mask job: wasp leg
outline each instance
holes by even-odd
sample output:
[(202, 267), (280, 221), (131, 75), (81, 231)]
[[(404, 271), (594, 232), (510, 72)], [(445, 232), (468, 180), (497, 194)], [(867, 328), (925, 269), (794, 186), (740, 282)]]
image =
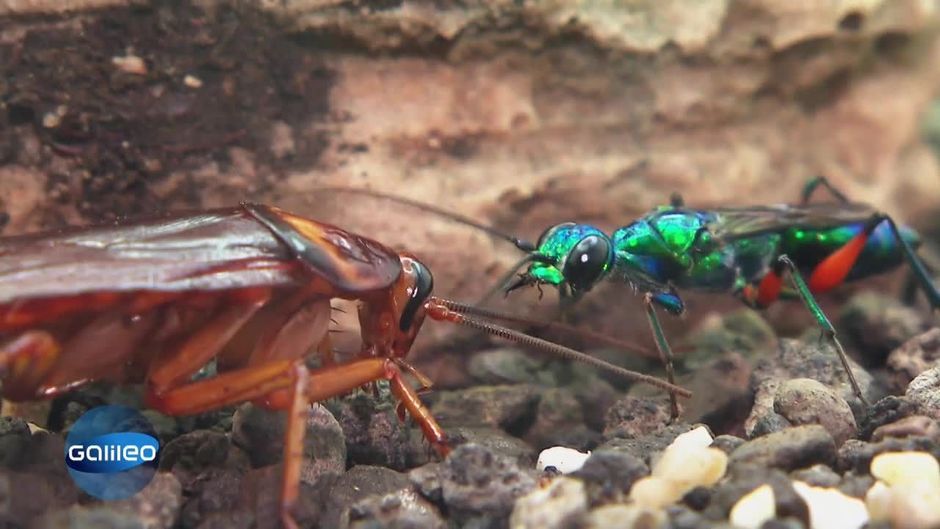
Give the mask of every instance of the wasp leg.
[(824, 335), (833, 345), (842, 364), (854, 392), (865, 408), (869, 409), (870, 405), (862, 392), (849, 363), (847, 355), (841, 343), (838, 338), (834, 327), (814, 297), (811, 290), (793, 262), (785, 255), (780, 255), (777, 260), (771, 273), (780, 276), (784, 269), (788, 270), (797, 292), (804, 303), (822, 329)]
[(17, 399), (29, 399), (37, 397), (36, 392), (49, 373), (53, 371), (61, 351), (60, 344), (46, 331), (27, 331), (0, 348), (0, 380), (5, 396)]
[(849, 203), (850, 201), (847, 196), (832, 185), (825, 176), (816, 176), (808, 181), (805, 185), (802, 192), (800, 205), (807, 205), (815, 191), (821, 187), (826, 189), (841, 203)]
[[(648, 292), (645, 297), (645, 303), (647, 315), (656, 344), (660, 359), (666, 371), (667, 379), (669, 383), (675, 385), (675, 376), (673, 362), (673, 355), (672, 350), (667, 341), (654, 307), (655, 299), (654, 294)], [(670, 398), (671, 414), (673, 419), (678, 418), (680, 411), (677, 399), (675, 394), (670, 392)]]

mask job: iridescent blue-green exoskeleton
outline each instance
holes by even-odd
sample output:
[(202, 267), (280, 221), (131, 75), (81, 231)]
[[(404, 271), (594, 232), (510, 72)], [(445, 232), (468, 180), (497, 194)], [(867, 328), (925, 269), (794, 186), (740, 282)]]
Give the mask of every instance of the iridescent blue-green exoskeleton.
[[(674, 196), (671, 206), (662, 207), (608, 235), (592, 226), (567, 222), (550, 227), (529, 250), (528, 267), (506, 290), (529, 285), (551, 285), (558, 288), (563, 301), (570, 304), (603, 280), (625, 281), (646, 294), (647, 312), (656, 341), (671, 381), (671, 352), (653, 307), (658, 306), (673, 314), (681, 314), (685, 308), (678, 291), (685, 289), (732, 293), (752, 307), (764, 308), (783, 295), (797, 296), (806, 304), (839, 354), (855, 394), (867, 406), (834, 329), (812, 295), (832, 289), (846, 281), (860, 279), (895, 268), (906, 261), (934, 309), (940, 308), (940, 294), (914, 250), (920, 243), (917, 234), (869, 206), (851, 202), (821, 176), (808, 182), (800, 204), (763, 207), (722, 208), (706, 210), (686, 208), (680, 197)], [(822, 185), (838, 199), (839, 204), (809, 204), (810, 196)], [(795, 290), (783, 289), (783, 273), (789, 270)], [(673, 398), (674, 414), (678, 411)]]
[[(661, 207), (608, 235), (594, 226), (569, 221), (548, 228), (534, 245), (463, 216), (405, 198), (367, 190), (340, 188), (328, 189), (387, 199), (441, 215), (507, 240), (527, 254), (501, 283), (507, 292), (526, 286), (552, 285), (559, 290), (563, 307), (572, 303), (605, 279), (626, 282), (645, 294), (646, 310), (654, 338), (670, 382), (674, 381), (672, 353), (657, 316), (656, 306), (676, 315), (685, 312), (680, 290), (732, 293), (753, 308), (766, 307), (782, 296), (802, 299), (838, 353), (853, 390), (867, 409), (867, 403), (849, 366), (847, 358), (833, 327), (813, 296), (850, 281), (864, 278), (907, 264), (934, 310), (940, 309), (940, 295), (925, 266), (914, 252), (920, 241), (913, 229), (897, 225), (890, 217), (865, 204), (851, 202), (822, 176), (808, 181), (799, 204), (705, 209), (686, 208), (680, 196), (674, 196), (670, 206)], [(810, 204), (811, 195), (820, 187), (828, 189), (838, 202)], [(794, 288), (783, 288), (784, 272), (789, 272)], [(679, 413), (675, 395), (671, 395), (674, 416)]]

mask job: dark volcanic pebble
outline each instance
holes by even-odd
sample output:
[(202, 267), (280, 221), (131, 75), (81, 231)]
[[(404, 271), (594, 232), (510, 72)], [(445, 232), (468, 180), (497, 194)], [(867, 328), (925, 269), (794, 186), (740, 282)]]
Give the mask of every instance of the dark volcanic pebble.
[[(478, 426), (476, 427), (451, 427), (447, 429), (447, 434), (452, 447), (468, 444), (475, 444), (488, 449), (505, 457), (510, 457), (516, 460), (519, 465), (527, 467), (534, 467), (537, 455), (536, 450), (524, 441), (503, 431), (493, 427)], [(436, 457), (431, 453), (425, 442), (421, 446), (426, 457), (430, 456), (432, 460)], [(419, 432), (415, 432), (414, 436), (419, 437)], [(423, 443), (423, 436), (420, 441)]]
[(674, 441), (677, 436), (692, 429), (691, 425), (684, 423), (675, 423), (667, 426), (653, 433), (630, 439), (616, 438), (611, 439), (597, 447), (596, 451), (611, 450), (630, 454), (650, 464), (653, 457)]
[(77, 505), (64, 510), (50, 512), (36, 519), (30, 527), (34, 529), (149, 529), (142, 520), (132, 513), (112, 510), (108, 508), (96, 507), (83, 507)]
[(668, 403), (656, 399), (631, 396), (627, 396), (618, 400), (608, 409), (604, 435), (607, 439), (616, 438), (632, 439), (660, 431), (670, 422), (671, 418)]
[(933, 328), (910, 339), (889, 354), (887, 361), (887, 368), (891, 374), (892, 390), (902, 392), (913, 379), (923, 372), (937, 365), (940, 360), (940, 328)]
[(29, 448), (32, 436), (26, 421), (19, 418), (5, 416), (0, 418), (0, 467), (17, 469), (24, 460)]
[(411, 470), (408, 474), (409, 479), (415, 489), (424, 497), (437, 504), (442, 503), (443, 497), (441, 479), (441, 463), (429, 463)]
[(865, 366), (881, 366), (890, 352), (911, 338), (926, 330), (926, 319), (922, 311), (906, 305), (895, 297), (868, 291), (854, 296), (843, 306), (839, 319), (840, 327), (843, 331), (846, 340), (855, 344), (863, 359)]
[(766, 412), (755, 418), (748, 433), (751, 438), (761, 437), (772, 433), (782, 431), (793, 426), (785, 417), (771, 410), (766, 410)]
[(190, 491), (192, 482), (203, 472), (210, 469), (228, 468), (242, 474), (251, 467), (247, 453), (233, 445), (227, 435), (221, 432), (206, 430), (199, 430), (184, 434), (166, 444), (162, 449), (160, 455), (160, 470), (172, 472), (181, 483), (184, 491)]
[(881, 426), (895, 422), (905, 417), (917, 414), (919, 406), (906, 397), (889, 395), (872, 404), (871, 408), (865, 420), (860, 426), (862, 426), (859, 437), (862, 439), (870, 438), (874, 431)]
[(916, 436), (932, 438), (936, 440), (940, 440), (940, 424), (935, 420), (929, 417), (921, 415), (912, 415), (901, 419), (892, 423), (881, 426), (876, 429), (871, 436), (871, 442), (878, 442), (889, 437), (905, 437)]
[(175, 524), (182, 499), (182, 492), (180, 484), (172, 474), (161, 472), (155, 475), (153, 481), (144, 489), (133, 497), (125, 500), (95, 504), (88, 506), (73, 506), (66, 509), (49, 512), (33, 521), (31, 528), (67, 529), (170, 529)]
[[(324, 406), (314, 405), (309, 410), (304, 441), (304, 458), (301, 479), (313, 485), (321, 476), (340, 474), (346, 469), (346, 444), (342, 429), (336, 420)], [(254, 467), (262, 467), (282, 462), (284, 429), (286, 425), (285, 414), (262, 409), (250, 403), (246, 403), (238, 408), (233, 419), (232, 442), (247, 452)]]
[(153, 479), (144, 489), (134, 496), (125, 500), (118, 501), (102, 504), (101, 508), (107, 508), (132, 513), (141, 520), (148, 529), (168, 529), (175, 525), (183, 499), (181, 484), (173, 474), (166, 472), (157, 472)]
[(802, 378), (787, 380), (780, 385), (774, 397), (774, 411), (795, 425), (818, 424), (824, 427), (832, 436), (837, 446), (841, 446), (844, 441), (855, 436), (857, 429), (855, 419), (846, 401), (828, 387), (814, 380)]
[[(467, 520), (466, 523), (481, 523), (480, 518), (495, 520), (504, 520), (511, 514), (515, 499), (527, 493), (536, 487), (536, 472), (532, 469), (521, 469), (514, 460), (493, 452), (481, 446), (473, 444), (466, 444), (456, 448), (439, 467), (442, 498), (450, 514), (460, 520)], [(469, 519), (479, 519), (474, 522)]]
[(729, 473), (723, 481), (713, 489), (710, 502), (705, 511), (705, 515), (712, 520), (726, 520), (732, 507), (744, 496), (763, 484), (767, 484), (771, 486), (774, 492), (776, 507), (776, 513), (778, 517), (794, 517), (803, 521), (808, 527), (808, 508), (805, 502), (795, 491), (788, 476), (779, 470), (768, 468), (762, 465), (742, 464), (730, 469)]
[(797, 470), (790, 473), (791, 479), (802, 481), (814, 486), (821, 487), (837, 487), (841, 481), (841, 476), (825, 465), (818, 464), (810, 467)]
[(534, 419), (541, 393), (538, 387), (525, 384), (515, 385), (481, 386), (460, 390), (435, 392), (431, 411), (441, 424), (445, 426), (489, 426), (501, 428), (508, 431), (518, 431), (531, 424)]
[(640, 478), (649, 474), (650, 470), (646, 463), (638, 457), (625, 452), (599, 450), (593, 452), (585, 462), (581, 469), (571, 474), (572, 477), (578, 478), (584, 481), (590, 504), (597, 505), (604, 503), (618, 502), (627, 496), (634, 482)]
[(721, 450), (729, 455), (732, 451), (746, 442), (746, 440), (732, 435), (723, 434), (715, 437), (711, 446)]
[(410, 481), (407, 475), (382, 467), (359, 465), (353, 467), (335, 481), (330, 489), (329, 493), (320, 522), (321, 527), (338, 527), (346, 512), (352, 505), (366, 498), (376, 495), (383, 496), (404, 489), (410, 488)]
[[(78, 501), (80, 492), (68, 476), (52, 474), (30, 473), (0, 469), (0, 520), (14, 527), (25, 527), (28, 521), (43, 513), (66, 507)], [(61, 455), (58, 463), (62, 465)]]
[(601, 435), (597, 432), (590, 430), (585, 426), (585, 418), (581, 402), (568, 387), (561, 388), (547, 388), (543, 390), (537, 407), (535, 422), (525, 431), (524, 439), (530, 444), (539, 448), (544, 448), (561, 445), (581, 450), (591, 449), (601, 441)]
[(732, 452), (729, 461), (730, 465), (750, 464), (778, 468), (789, 471), (819, 463), (831, 466), (835, 460), (836, 448), (832, 436), (820, 425), (804, 425), (769, 434), (746, 442)]
[(729, 351), (718, 355), (703, 366), (695, 369), (691, 376), (691, 382), (680, 382), (683, 386), (693, 392), (693, 398), (684, 403), (681, 418), (689, 423), (705, 423), (719, 431), (726, 431), (732, 429), (747, 417), (752, 403), (752, 394), (750, 390), (751, 363), (738, 351)]
[(922, 451), (931, 453), (940, 460), (940, 444), (928, 437), (911, 436), (904, 438), (898, 438), (890, 437), (874, 443), (857, 440), (849, 440), (839, 449), (835, 469), (841, 471), (853, 471), (859, 474), (868, 474), (871, 461), (876, 455), (886, 452), (911, 451)]
[[(281, 529), (279, 510), (283, 470), (281, 465), (272, 465), (250, 471), (242, 477), (239, 493), (240, 500), (237, 509), (246, 511), (246, 516), (255, 520), (255, 529)], [(294, 519), (300, 527), (315, 527), (324, 515), (324, 499), (335, 476), (329, 474), (314, 487), (301, 481), (297, 502), (293, 510)], [(328, 525), (321, 524), (322, 527), (333, 527)]]
[(253, 513), (243, 506), (242, 492), (244, 476), (243, 470), (217, 468), (204, 470), (194, 479), (183, 488), (187, 493), (187, 498), (180, 515), (180, 525), (185, 529), (191, 529), (201, 525), (211, 518), (219, 518), (239, 510), (243, 512), (242, 517), (253, 520)]
[(342, 524), (351, 529), (375, 529), (390, 528), (399, 529), (442, 529), (448, 526), (436, 507), (413, 491), (408, 489), (404, 489), (381, 496), (371, 496), (352, 505), (348, 512), (348, 524)]
[(381, 397), (375, 398), (370, 392), (358, 392), (352, 396), (330, 401), (328, 407), (340, 424), (346, 440), (347, 460), (350, 465), (369, 465), (384, 466), (397, 470), (403, 470), (409, 466), (409, 455), (412, 448), (411, 429), (397, 417), (394, 406), (389, 406), (390, 399)]
[(508, 347), (476, 352), (467, 362), (467, 369), (469, 373), (479, 384), (492, 385), (544, 382), (548, 385), (554, 384), (555, 380), (544, 369), (546, 362), (526, 354), (518, 349)]

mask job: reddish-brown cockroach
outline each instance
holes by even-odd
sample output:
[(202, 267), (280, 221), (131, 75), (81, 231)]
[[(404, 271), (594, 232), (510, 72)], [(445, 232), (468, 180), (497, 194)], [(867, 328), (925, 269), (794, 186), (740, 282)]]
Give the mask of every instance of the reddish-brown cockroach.
[[(399, 401), (400, 416), (407, 410), (437, 453), (445, 456), (449, 450), (445, 434), (401, 373), (411, 373), (425, 388), (431, 383), (404, 360), (425, 318), (462, 324), (595, 365), (687, 397), (689, 392), (656, 378), (625, 370), (563, 347), (472, 317), (473, 309), (432, 295), (432, 273), (413, 256), (397, 253), (370, 239), (266, 205), (244, 204), (238, 207), (110, 226), (82, 228), (0, 239), (0, 378), (3, 398), (15, 401), (49, 398), (88, 382), (145, 383), (147, 404), (168, 415), (194, 414), (247, 400), (287, 412), (280, 511), (284, 526), (297, 527), (290, 512), (298, 495), (305, 417), (309, 403), (334, 397), (384, 378)], [(340, 363), (333, 358), (328, 333), (333, 298), (359, 301), (362, 350), (354, 360)], [(220, 374), (193, 382), (192, 376), (214, 358)], [(319, 368), (308, 369), (303, 357), (314, 347), (322, 356)]]

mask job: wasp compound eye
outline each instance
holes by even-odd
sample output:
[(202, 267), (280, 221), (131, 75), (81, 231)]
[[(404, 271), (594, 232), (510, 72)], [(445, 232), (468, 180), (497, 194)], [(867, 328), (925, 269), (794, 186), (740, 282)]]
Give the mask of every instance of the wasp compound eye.
[(596, 235), (590, 235), (580, 240), (569, 253), (565, 262), (563, 270), (566, 282), (576, 291), (587, 291), (606, 273), (610, 259), (611, 251), (611, 244), (607, 238)]
[(403, 332), (407, 331), (412, 325), (418, 309), (422, 307), (425, 301), (430, 295), (433, 289), (433, 277), (430, 271), (425, 266), (418, 262), (414, 261), (415, 284), (413, 288), (409, 299), (402, 313), (399, 325), (399, 329)]

